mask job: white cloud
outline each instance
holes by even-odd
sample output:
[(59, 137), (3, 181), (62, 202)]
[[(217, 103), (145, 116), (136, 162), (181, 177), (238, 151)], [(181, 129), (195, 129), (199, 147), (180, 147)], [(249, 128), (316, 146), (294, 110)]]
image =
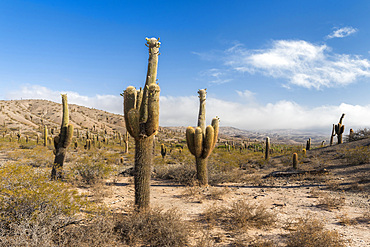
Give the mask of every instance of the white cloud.
[(96, 95), (92, 97), (84, 96), (79, 94), (75, 92), (65, 91), (54, 91), (42, 86), (36, 85), (26, 85), (17, 90), (6, 93), (6, 99), (21, 99), (19, 98), (27, 99), (43, 99), (61, 103), (61, 93), (66, 93), (68, 97), (68, 103), (75, 104), (92, 108), (100, 109), (108, 111), (114, 113), (118, 114), (122, 114), (123, 110), (123, 101), (121, 96), (109, 95)]
[(206, 77), (209, 83), (216, 84), (221, 84), (226, 83), (231, 81), (233, 79), (227, 78), (228, 74), (226, 70), (222, 70), (214, 68), (213, 68), (201, 72), (200, 74), (202, 77)]
[[(209, 96), (206, 103), (207, 114), (207, 124), (210, 124), (212, 118), (216, 116), (220, 117), (220, 121), (221, 126), (231, 126), (247, 130), (262, 129), (320, 129), (324, 128), (330, 130), (333, 123), (337, 123), (342, 113), (346, 114), (344, 122), (347, 130), (350, 128), (368, 127), (370, 123), (370, 104), (365, 106), (345, 104), (307, 108), (290, 101), (281, 101), (264, 105), (260, 105), (256, 103), (252, 104), (248, 101), (243, 103), (239, 103), (217, 99)], [(164, 96), (160, 96), (160, 126), (195, 126), (197, 122), (199, 103), (197, 95), (180, 97)], [(92, 107), (114, 113), (122, 114), (122, 108), (123, 100), (121, 96), (105, 95), (97, 95), (93, 97), (83, 96), (74, 92), (67, 92), (69, 103)], [(45, 99), (57, 102), (61, 101), (60, 93), (41, 86), (25, 86), (18, 90), (7, 94), (7, 99), (31, 98), (36, 99)], [(235, 92), (243, 99), (254, 99), (254, 93), (247, 90), (243, 92)]]
[(350, 27), (344, 27), (342, 28), (338, 28), (331, 33), (331, 34), (325, 37), (328, 39), (337, 38), (341, 38), (346, 37), (357, 32), (358, 30), (356, 28)]
[(276, 78), (288, 79), (288, 84), (284, 86), (294, 85), (309, 88), (320, 89), (324, 87), (328, 87), (341, 86), (353, 83), (358, 79), (364, 77), (370, 77), (370, 61), (359, 56), (343, 54), (338, 54), (331, 52), (331, 48), (324, 44), (320, 45), (313, 44), (302, 40), (280, 40), (272, 42), (271, 48), (256, 50), (250, 50), (246, 49), (242, 46), (238, 45), (226, 51), (226, 60), (225, 64), (232, 67), (236, 71), (252, 73), (259, 73)]

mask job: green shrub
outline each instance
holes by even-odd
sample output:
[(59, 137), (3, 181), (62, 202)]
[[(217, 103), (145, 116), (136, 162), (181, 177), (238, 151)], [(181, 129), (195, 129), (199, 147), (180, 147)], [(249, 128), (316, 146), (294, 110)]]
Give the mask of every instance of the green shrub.
[(48, 174), (41, 172), (26, 165), (9, 164), (0, 168), (0, 225), (3, 229), (12, 224), (18, 223), (26, 220), (31, 221), (40, 214), (44, 214), (44, 218), (52, 217), (56, 215), (72, 215), (79, 211), (81, 207), (86, 206), (85, 202), (78, 196), (76, 191), (72, 190), (64, 183), (56, 181), (50, 181)]
[(113, 169), (111, 165), (106, 164), (102, 162), (87, 162), (85, 163), (77, 163), (73, 166), (70, 168), (71, 172), (71, 175), (69, 176), (73, 181), (87, 185), (92, 185), (97, 183), (103, 179), (107, 178)]

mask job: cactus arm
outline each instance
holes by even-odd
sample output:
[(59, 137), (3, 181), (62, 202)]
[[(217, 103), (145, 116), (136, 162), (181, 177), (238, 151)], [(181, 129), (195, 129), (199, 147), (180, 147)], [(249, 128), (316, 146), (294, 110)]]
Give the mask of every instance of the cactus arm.
[(193, 127), (189, 126), (188, 128), (187, 126), (186, 133), (186, 140), (188, 147), (189, 150), (191, 154), (195, 155), (194, 137), (195, 133), (195, 129)]
[(149, 86), (148, 109), (148, 118), (146, 124), (146, 135), (149, 136), (156, 133), (159, 127), (159, 97), (160, 89), (158, 85), (157, 84), (153, 84)]
[(206, 129), (206, 134), (204, 140), (202, 158), (207, 158), (209, 156), (213, 149), (214, 139), (214, 130), (212, 126), (210, 125), (208, 125)]
[(65, 94), (60, 95), (62, 96), (63, 113), (62, 118), (62, 123), (61, 127), (67, 127), (69, 123), (69, 114), (68, 110), (67, 95)]
[(339, 121), (340, 124), (342, 124), (343, 119), (345, 115), (344, 113), (343, 113)]
[(135, 88), (136, 87), (130, 86), (128, 87), (127, 87), (123, 94), (124, 98), (124, 114), (125, 120), (127, 123), (127, 118), (128, 112), (132, 109), (136, 109), (136, 104), (137, 92)]
[(141, 89), (137, 90), (136, 105), (136, 109), (140, 109), (140, 108), (142, 101), (143, 95), (143, 91), (141, 87), (139, 88)]
[(217, 117), (215, 118), (213, 118), (211, 124), (214, 130), (214, 139), (213, 146), (212, 150), (214, 148), (216, 144), (218, 139), (219, 127), (219, 118)]
[(198, 119), (198, 125), (196, 126), (200, 127), (203, 132), (203, 135), (205, 135), (206, 131), (206, 119), (205, 121), (206, 113), (205, 107), (206, 101), (206, 89), (201, 89), (198, 91), (200, 102), (199, 112)]
[(194, 139), (194, 143), (195, 155), (197, 158), (201, 157), (203, 150), (203, 136), (202, 129), (200, 127), (196, 127), (195, 130)]
[(140, 134), (139, 121), (139, 113), (137, 109), (132, 109), (128, 112), (127, 116), (127, 120), (126, 125), (127, 130), (130, 134), (130, 135), (136, 139), (138, 139)]

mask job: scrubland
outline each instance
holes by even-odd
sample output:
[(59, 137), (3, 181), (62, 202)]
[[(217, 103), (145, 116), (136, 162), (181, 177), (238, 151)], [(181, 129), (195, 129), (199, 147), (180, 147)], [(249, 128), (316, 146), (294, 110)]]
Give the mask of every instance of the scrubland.
[[(302, 145), (286, 145), (272, 142), (270, 158), (266, 161), (263, 151), (264, 143), (259, 141), (222, 136), (208, 161), (209, 183), (207, 187), (197, 185), (194, 157), (189, 152), (186, 146), (183, 129), (175, 130), (161, 129), (155, 140), (154, 161), (151, 183), (151, 210), (138, 213), (134, 207), (133, 167), (134, 163), (134, 143), (130, 137), (128, 153), (125, 152), (125, 144), (114, 135), (112, 124), (107, 134), (109, 142), (95, 141), (89, 150), (83, 137), (88, 127), (80, 129), (81, 138), (74, 137), (77, 147), (73, 144), (69, 147), (64, 168), (64, 178), (60, 181), (50, 181), (50, 173), (54, 156), (52, 144), (44, 146), (33, 137), (26, 143), (24, 135), (19, 139), (9, 139), (10, 130), (0, 138), (0, 246), (7, 246), (365, 246), (370, 245), (369, 233), (370, 227), (369, 185), (370, 161), (370, 139), (363, 139), (325, 147), (313, 144), (311, 149), (304, 153)], [(299, 158), (297, 171), (292, 168), (292, 153), (297, 153)], [(160, 151), (162, 143), (167, 149), (163, 158)]]

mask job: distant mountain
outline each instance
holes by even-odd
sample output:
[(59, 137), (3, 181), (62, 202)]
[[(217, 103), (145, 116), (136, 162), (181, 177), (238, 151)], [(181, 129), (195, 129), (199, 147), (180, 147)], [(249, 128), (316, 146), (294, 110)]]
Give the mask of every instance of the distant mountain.
[[(24, 133), (37, 131), (41, 133), (44, 124), (50, 129), (54, 128), (59, 130), (61, 122), (62, 110), (61, 104), (45, 100), (11, 100), (9, 101), (0, 101), (0, 132), (5, 130), (16, 132), (20, 131)], [(311, 138), (313, 143), (320, 143), (324, 140), (328, 141), (330, 134), (326, 135), (316, 131), (286, 130), (266, 130), (252, 131), (244, 130), (232, 127), (228, 127), (220, 126), (220, 138), (225, 140), (229, 139), (238, 140), (252, 140), (264, 141), (268, 135), (272, 142), (296, 144), (305, 144), (308, 138)], [(124, 118), (122, 115), (115, 114), (104, 111), (77, 105), (69, 104), (70, 122), (74, 125), (75, 129), (83, 130), (90, 129), (94, 129), (99, 132), (107, 131), (108, 133), (112, 133), (117, 130), (122, 133), (126, 133)], [(185, 132), (186, 127), (181, 126), (179, 127), (160, 127), (165, 130), (169, 130), (180, 135)]]

